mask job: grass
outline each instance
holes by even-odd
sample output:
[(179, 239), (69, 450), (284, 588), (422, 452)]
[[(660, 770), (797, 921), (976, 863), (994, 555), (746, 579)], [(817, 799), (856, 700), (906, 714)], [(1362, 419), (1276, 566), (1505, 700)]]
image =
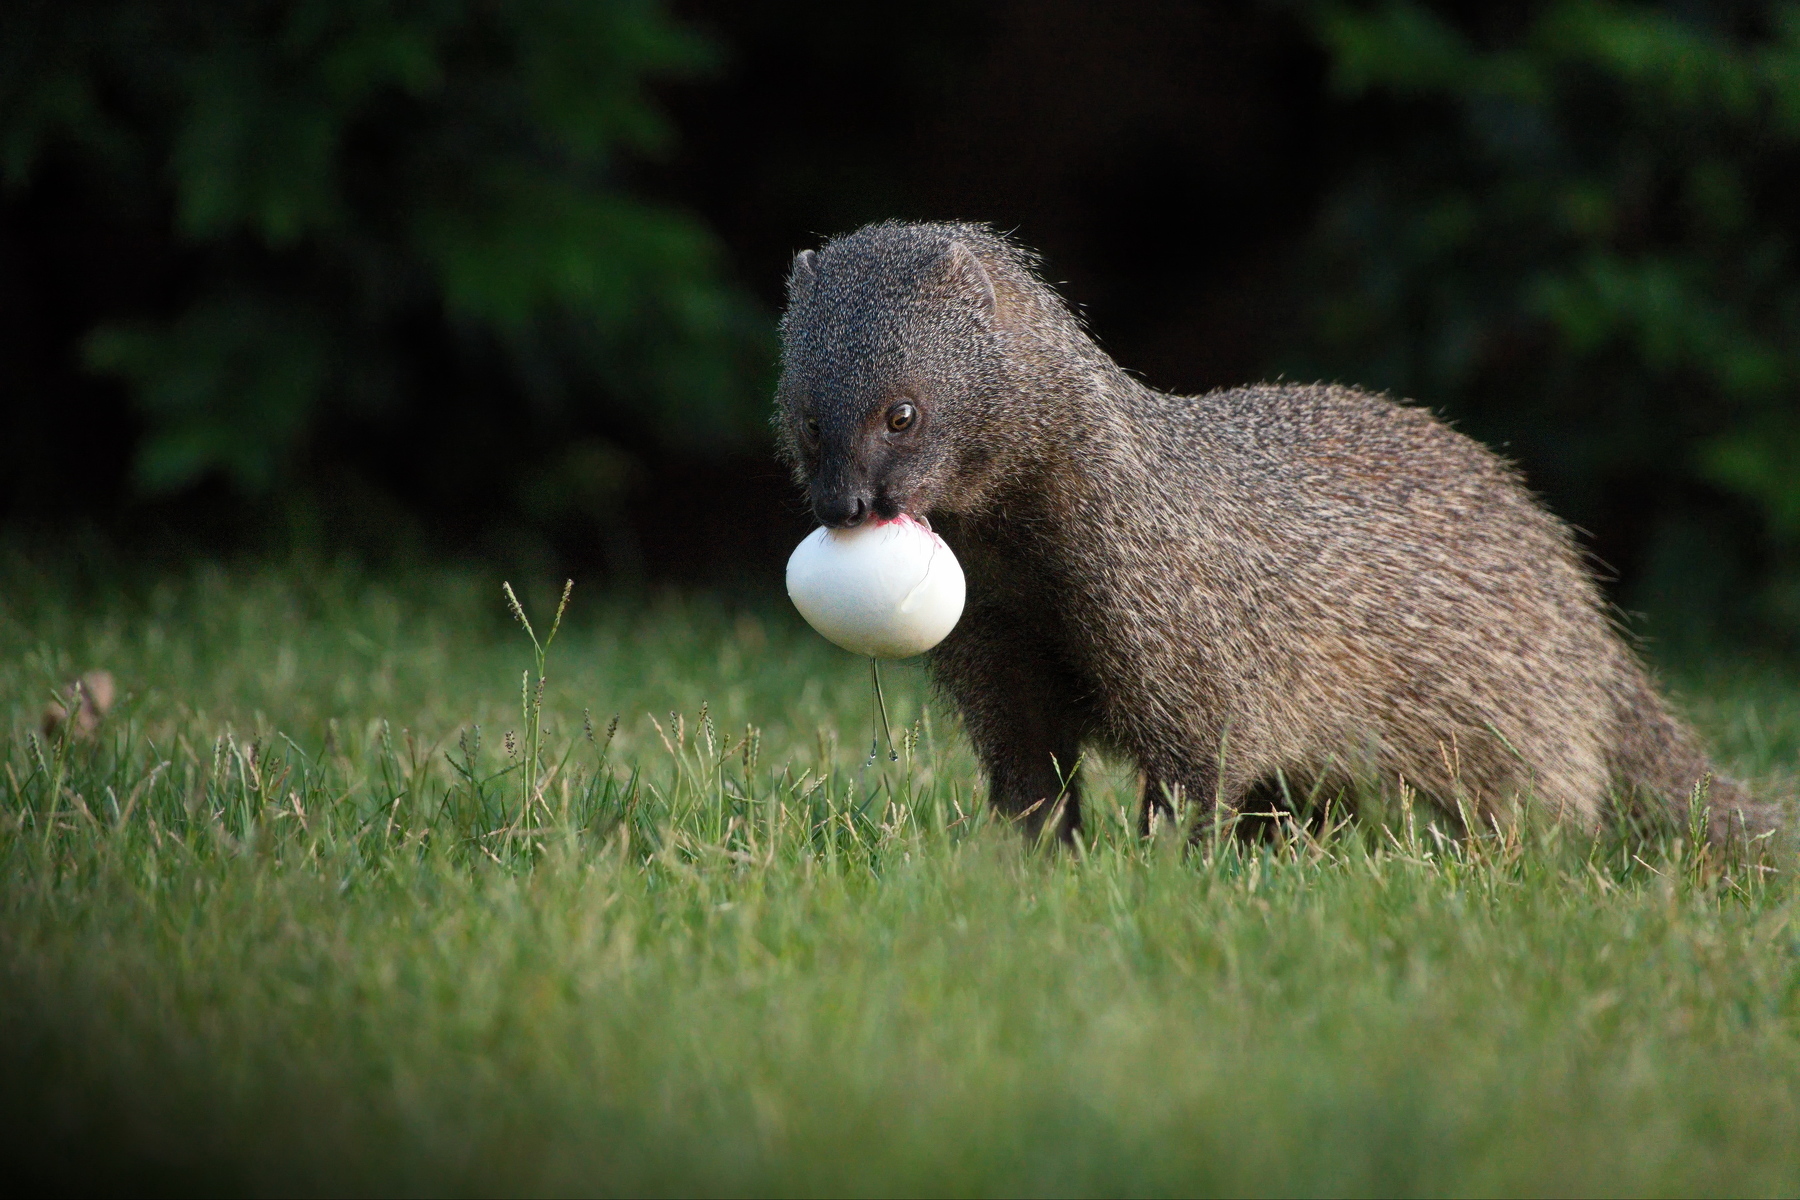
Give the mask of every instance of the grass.
[[(821, 642), (773, 601), (576, 595), (545, 661), (507, 614), (497, 580), (448, 572), (375, 582), (344, 570), (201, 569), (184, 578), (110, 590), (12, 562), (0, 572), (0, 860), (0, 1131), (12, 1173), (65, 1191), (1040, 1193), (1787, 1193), (1800, 1190), (1800, 898), (1789, 872), (1713, 860), (1677, 830), (1587, 844), (1534, 828), (1458, 842), (1412, 813), (1262, 848), (1133, 837), (1129, 773), (1092, 764), (1090, 841), (1077, 853), (1033, 852), (985, 814), (969, 750), (910, 665), (884, 675), (902, 760), (870, 759), (867, 667)], [(1716, 667), (1685, 677), (1680, 693), (1728, 764), (1767, 786), (1790, 789), (1800, 750), (1800, 682), (1769, 669)], [(113, 671), (125, 695), (95, 739), (47, 741), (33, 731), (53, 686), (95, 666)], [(547, 587), (522, 598), (541, 636), (557, 598)], [(544, 758), (527, 776), (534, 709)]]

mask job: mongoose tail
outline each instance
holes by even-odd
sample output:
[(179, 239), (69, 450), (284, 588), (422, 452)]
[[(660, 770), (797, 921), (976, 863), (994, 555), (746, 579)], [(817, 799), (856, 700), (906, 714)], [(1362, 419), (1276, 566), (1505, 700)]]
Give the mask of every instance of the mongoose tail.
[(1697, 799), (1705, 808), (1709, 840), (1716, 844), (1744, 843), (1771, 835), (1783, 827), (1780, 804), (1753, 798), (1741, 783), (1716, 771), (1691, 728), (1672, 714), (1643, 672), (1631, 671), (1626, 689), (1618, 698), (1612, 773), (1630, 812), (1667, 814), (1680, 824), (1689, 821), (1689, 806)]

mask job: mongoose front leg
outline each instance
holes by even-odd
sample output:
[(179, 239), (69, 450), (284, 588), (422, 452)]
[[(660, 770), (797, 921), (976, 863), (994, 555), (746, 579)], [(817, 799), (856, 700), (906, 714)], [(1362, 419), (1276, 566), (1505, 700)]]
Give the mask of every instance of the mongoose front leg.
[(1062, 841), (1069, 841), (1081, 824), (1079, 785), (1076, 772), (1080, 750), (1074, 738), (1057, 736), (1052, 728), (1030, 731), (1021, 730), (995, 744), (977, 746), (990, 779), (990, 800), (1000, 812), (1021, 822), (1027, 835), (1035, 840), (1047, 819), (1056, 821), (1055, 832)]
[(1055, 816), (1057, 836), (1068, 841), (1081, 823), (1076, 771), (1085, 723), (1070, 699), (1072, 683), (1043, 655), (1008, 633), (1002, 620), (964, 617), (963, 626), (932, 655), (933, 675), (958, 706), (988, 780), (991, 802), (1001, 814), (1020, 821), (1027, 835), (1035, 838), (1046, 820)]

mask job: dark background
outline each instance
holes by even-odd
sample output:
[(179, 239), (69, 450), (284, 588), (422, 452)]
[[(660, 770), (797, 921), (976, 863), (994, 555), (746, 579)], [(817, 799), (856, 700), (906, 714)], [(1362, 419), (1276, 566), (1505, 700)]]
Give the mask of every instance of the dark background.
[(766, 581), (809, 522), (768, 449), (766, 418), (783, 273), (793, 251), (880, 217), (977, 219), (1017, 232), (1115, 357), (1156, 387), (1189, 392), (1270, 376), (1338, 379), (1413, 397), (1514, 457), (1557, 510), (1578, 524), (1648, 634), (1793, 649), (1800, 640), (1800, 153), (1800, 17), (1770, 3), (1024, 3), (416, 3), (346, 0), (176, 5), (16, 1), (0, 12), (0, 513), (15, 545), (171, 562), (202, 555), (312, 553), (385, 561), (447, 555), (616, 583)]

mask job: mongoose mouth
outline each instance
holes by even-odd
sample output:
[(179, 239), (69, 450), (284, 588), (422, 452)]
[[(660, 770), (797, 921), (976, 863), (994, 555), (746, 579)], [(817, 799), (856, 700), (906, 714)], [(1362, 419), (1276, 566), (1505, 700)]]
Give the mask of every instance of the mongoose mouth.
[(902, 510), (889, 519), (876, 515), (868, 522), (871, 526), (878, 527), (885, 525), (909, 523), (919, 526), (928, 533), (934, 532), (927, 518)]
[(808, 482), (809, 498), (814, 517), (822, 525), (834, 528), (848, 528), (883, 525), (909, 519), (920, 522), (929, 530), (929, 524), (915, 511), (921, 498), (917, 491), (884, 488), (869, 481), (839, 482), (824, 488), (816, 478)]

